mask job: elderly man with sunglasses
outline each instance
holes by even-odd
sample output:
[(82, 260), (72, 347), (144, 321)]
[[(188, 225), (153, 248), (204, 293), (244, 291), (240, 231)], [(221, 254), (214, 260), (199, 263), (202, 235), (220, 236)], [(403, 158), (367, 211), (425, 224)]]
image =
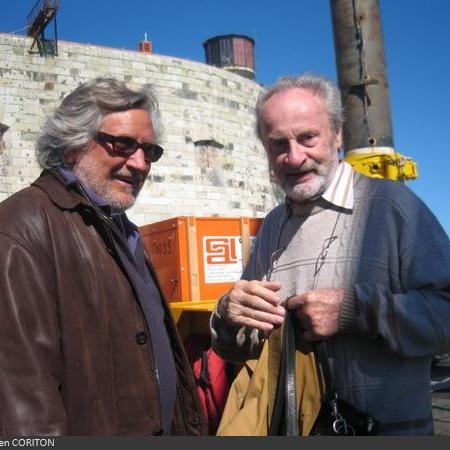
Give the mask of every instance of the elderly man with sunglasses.
[(44, 171), (32, 185), (7, 199), (0, 206), (0, 435), (204, 435), (204, 427), (189, 365), (154, 272), (140, 239), (137, 227), (128, 220), (124, 211), (132, 206), (148, 175), (151, 165), (161, 157), (163, 150), (157, 143), (161, 136), (161, 127), (157, 101), (148, 87), (136, 92), (113, 79), (97, 79), (80, 86), (65, 98), (52, 117), (47, 120), (37, 144), (37, 157)]

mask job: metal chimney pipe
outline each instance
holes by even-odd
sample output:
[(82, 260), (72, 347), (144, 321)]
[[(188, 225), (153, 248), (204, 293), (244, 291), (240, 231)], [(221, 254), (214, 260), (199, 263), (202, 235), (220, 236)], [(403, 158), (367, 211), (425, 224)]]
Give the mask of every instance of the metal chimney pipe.
[(378, 0), (330, 0), (338, 77), (338, 83), (342, 93), (342, 97), (346, 115), (346, 120), (343, 131), (344, 149), (345, 154), (366, 153), (394, 153), (389, 94)]

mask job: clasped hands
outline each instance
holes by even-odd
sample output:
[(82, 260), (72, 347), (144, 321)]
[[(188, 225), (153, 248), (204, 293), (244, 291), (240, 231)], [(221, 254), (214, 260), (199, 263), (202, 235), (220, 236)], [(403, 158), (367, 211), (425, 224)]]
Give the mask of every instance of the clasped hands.
[(238, 327), (245, 326), (261, 330), (267, 337), (274, 328), (279, 327), (283, 322), (286, 313), (286, 309), (293, 310), (298, 319), (303, 339), (312, 341), (325, 339), (337, 333), (339, 325), (339, 317), (344, 295), (344, 289), (317, 289), (292, 296), (287, 299), (281, 299), (278, 294), (282, 283), (273, 281), (240, 280), (233, 287), (219, 302), (217, 309), (219, 316), (231, 325)]

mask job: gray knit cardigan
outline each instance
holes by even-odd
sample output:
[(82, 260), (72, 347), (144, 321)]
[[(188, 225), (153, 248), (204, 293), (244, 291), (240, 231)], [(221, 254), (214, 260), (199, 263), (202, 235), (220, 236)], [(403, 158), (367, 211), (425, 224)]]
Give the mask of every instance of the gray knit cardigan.
[[(336, 230), (337, 240), (332, 244), (316, 284), (320, 288), (345, 288), (346, 295), (341, 314), (340, 331), (328, 340), (328, 352), (334, 380), (339, 395), (359, 409), (366, 411), (381, 422), (380, 435), (415, 435), (432, 434), (430, 367), (432, 355), (450, 351), (450, 242), (448, 236), (428, 208), (410, 189), (399, 183), (386, 180), (375, 180), (356, 173), (354, 180), (354, 208), (350, 211), (336, 208), (322, 200), (303, 217), (291, 216), (287, 204), (280, 205), (270, 212), (263, 223), (249, 263), (243, 275), (244, 279), (262, 279), (270, 269), (272, 255), (277, 248), (288, 247), (280, 258), (272, 277), (283, 282), (284, 295), (288, 296), (312, 288), (314, 267), (323, 244), (336, 217), (340, 214)], [(212, 317), (213, 346), (221, 355), (232, 360), (243, 360), (257, 356), (262, 346), (262, 340), (256, 330), (231, 328), (217, 316)]]

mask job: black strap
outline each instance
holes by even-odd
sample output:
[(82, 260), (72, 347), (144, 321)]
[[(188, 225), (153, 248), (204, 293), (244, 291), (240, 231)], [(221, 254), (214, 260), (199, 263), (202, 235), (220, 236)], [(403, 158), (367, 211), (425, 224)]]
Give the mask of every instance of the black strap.
[(316, 344), (316, 353), (322, 375), (325, 385), (324, 399), (333, 395), (335, 391), (334, 386), (333, 379), (331, 374), (331, 370), (328, 357), (327, 345), (326, 341), (321, 341)]
[(289, 311), (286, 324), (287, 330), (285, 334), (286, 358), (285, 357), (286, 371), (286, 383), (285, 387), (286, 403), (285, 407), (286, 411), (286, 436), (299, 436), (296, 394), (296, 385), (295, 362), (296, 359), (295, 334), (293, 312)]
[(293, 313), (288, 311), (285, 321), (280, 366), (274, 408), (272, 414), (272, 418), (269, 429), (269, 435), (297, 436), (299, 435), (296, 393), (295, 366), (295, 334)]

